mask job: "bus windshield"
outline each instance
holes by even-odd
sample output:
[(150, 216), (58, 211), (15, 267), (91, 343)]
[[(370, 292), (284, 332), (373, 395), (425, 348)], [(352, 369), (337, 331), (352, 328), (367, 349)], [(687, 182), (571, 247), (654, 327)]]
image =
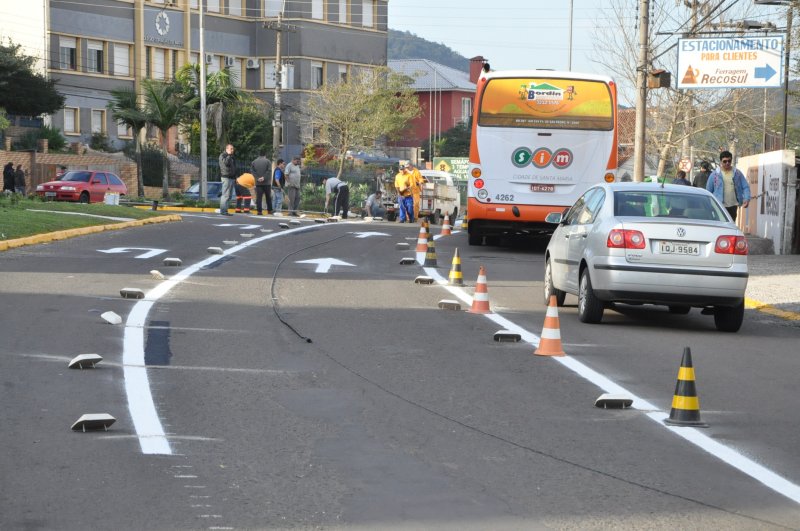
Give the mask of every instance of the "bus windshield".
[(593, 130), (610, 131), (614, 128), (613, 101), (608, 84), (601, 81), (555, 78), (495, 78), (489, 80), (480, 102), (478, 125), (485, 126), (550, 129)]

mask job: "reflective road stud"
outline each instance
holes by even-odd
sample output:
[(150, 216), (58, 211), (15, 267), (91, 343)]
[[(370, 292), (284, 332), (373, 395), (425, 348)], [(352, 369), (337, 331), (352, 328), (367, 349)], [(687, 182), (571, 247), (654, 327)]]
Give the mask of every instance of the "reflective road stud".
[(538, 347), (533, 354), (543, 356), (564, 356), (565, 353), (562, 348), (556, 296), (552, 295), (550, 298)]
[(696, 392), (694, 371), (691, 356), (691, 351), (689, 347), (685, 347), (683, 353), (681, 364), (679, 371), (671, 410), (669, 418), (664, 420), (666, 424), (674, 426), (707, 427), (709, 426), (700, 420), (699, 400)]

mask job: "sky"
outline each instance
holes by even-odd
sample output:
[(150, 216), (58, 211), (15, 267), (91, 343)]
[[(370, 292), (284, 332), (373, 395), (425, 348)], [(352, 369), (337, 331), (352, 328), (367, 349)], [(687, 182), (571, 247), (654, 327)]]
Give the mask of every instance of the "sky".
[[(542, 68), (568, 70), (569, 58), (569, 22), (570, 0), (420, 0), (388, 0), (388, 22), (391, 29), (411, 32), (427, 40), (444, 44), (467, 58), (481, 55), (488, 59), (493, 70)], [(610, 21), (612, 2), (630, 6), (624, 21), (632, 28), (638, 17), (637, 8), (640, 0), (573, 0), (572, 70), (578, 72), (608, 74), (594, 45), (598, 32), (616, 31), (617, 25)], [(777, 6), (752, 7), (752, 0), (725, 0), (724, 7), (730, 7), (723, 16), (729, 21), (743, 17), (753, 20), (774, 20), (779, 28), (785, 26), (785, 8)], [(689, 18), (690, 10), (683, 6), (683, 0), (650, 0), (665, 11), (666, 28), (677, 29)], [(659, 36), (662, 41), (676, 40), (676, 37)], [(715, 0), (706, 2), (712, 6), (719, 3)]]

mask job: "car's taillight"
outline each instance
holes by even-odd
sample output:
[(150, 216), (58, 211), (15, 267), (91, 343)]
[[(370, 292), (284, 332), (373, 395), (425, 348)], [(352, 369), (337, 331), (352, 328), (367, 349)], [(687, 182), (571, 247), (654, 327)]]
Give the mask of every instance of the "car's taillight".
[(645, 239), (642, 233), (638, 230), (620, 229), (613, 229), (609, 234), (607, 240), (607, 247), (612, 248), (641, 249), (645, 249)]
[(475, 188), (479, 189), (483, 188), (484, 184), (484, 180), (479, 178), (474, 181), (473, 184), (475, 187)]
[(717, 237), (715, 248), (715, 252), (721, 254), (749, 255), (749, 247), (745, 236), (728, 235)]

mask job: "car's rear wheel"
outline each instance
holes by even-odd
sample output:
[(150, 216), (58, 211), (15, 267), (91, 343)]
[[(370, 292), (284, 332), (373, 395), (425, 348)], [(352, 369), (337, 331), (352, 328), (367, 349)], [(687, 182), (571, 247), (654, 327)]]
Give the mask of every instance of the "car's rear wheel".
[(604, 308), (604, 302), (597, 298), (593, 291), (588, 269), (584, 269), (581, 273), (579, 283), (579, 289), (578, 316), (580, 321), (586, 323), (599, 323), (602, 319)]
[(90, 197), (88, 192), (82, 192), (79, 198), (79, 202), (83, 204), (87, 204), (90, 203)]
[(737, 332), (740, 328), (742, 324), (744, 315), (744, 301), (742, 300), (738, 305), (731, 307), (715, 307), (714, 315), (714, 319), (716, 327), (719, 331), (728, 332)]
[(669, 308), (669, 313), (673, 314), (682, 315), (688, 314), (692, 308), (690, 306), (678, 305), (672, 305), (667, 308)]
[(563, 306), (565, 300), (566, 292), (559, 290), (554, 287), (552, 279), (551, 262), (548, 258), (546, 265), (544, 284), (544, 301), (545, 305), (549, 305), (551, 296), (555, 296), (557, 305), (559, 307)]

